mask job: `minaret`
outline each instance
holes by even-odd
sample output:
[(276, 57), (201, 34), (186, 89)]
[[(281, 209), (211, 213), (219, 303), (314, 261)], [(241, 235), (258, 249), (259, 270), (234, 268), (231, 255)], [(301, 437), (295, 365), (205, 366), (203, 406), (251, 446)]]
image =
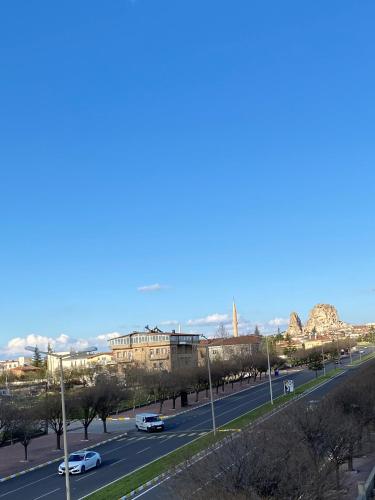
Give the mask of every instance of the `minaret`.
[(232, 316), (233, 328), (233, 335), (234, 337), (238, 337), (238, 327), (237, 312), (235, 302), (233, 298), (233, 312)]

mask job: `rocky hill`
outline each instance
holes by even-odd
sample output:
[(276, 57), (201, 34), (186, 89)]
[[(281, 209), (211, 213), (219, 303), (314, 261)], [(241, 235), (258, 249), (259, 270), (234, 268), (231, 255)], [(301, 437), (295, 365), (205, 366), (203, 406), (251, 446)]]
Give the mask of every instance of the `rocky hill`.
[(340, 320), (336, 309), (334, 306), (327, 304), (317, 304), (310, 312), (308, 320), (304, 328), (304, 332), (307, 334), (310, 334), (315, 331), (318, 335), (328, 331), (339, 329), (343, 327), (347, 326), (347, 324)]
[(336, 309), (333, 305), (327, 304), (316, 304), (310, 312), (308, 319), (304, 327), (300, 318), (296, 312), (291, 312), (289, 325), (286, 333), (290, 335), (294, 338), (299, 337), (311, 337), (315, 332), (317, 335), (326, 334), (351, 328), (352, 326), (340, 320)]

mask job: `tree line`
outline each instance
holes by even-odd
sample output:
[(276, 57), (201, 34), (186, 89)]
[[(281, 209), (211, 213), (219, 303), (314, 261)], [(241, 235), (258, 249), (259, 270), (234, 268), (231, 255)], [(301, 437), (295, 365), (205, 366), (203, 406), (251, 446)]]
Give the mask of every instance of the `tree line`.
[[(103, 433), (107, 433), (107, 419), (111, 414), (154, 402), (159, 404), (158, 413), (162, 413), (165, 400), (172, 399), (172, 408), (176, 408), (176, 400), (181, 396), (181, 407), (186, 403), (188, 393), (194, 393), (194, 398), (197, 403), (202, 393), (208, 398), (209, 382), (207, 365), (191, 368), (183, 368), (170, 372), (162, 370), (147, 370), (138, 366), (130, 366), (122, 373), (113, 373), (92, 367), (81, 370), (65, 370), (64, 376), (66, 387), (66, 411), (69, 425), (74, 422), (80, 422), (83, 428), (84, 440), (88, 440), (89, 428), (94, 419), (98, 418), (102, 421)], [(0, 445), (19, 442), (24, 446), (26, 460), (28, 447), (32, 438), (40, 435), (48, 429), (56, 434), (56, 448), (61, 450), (61, 438), (63, 431), (60, 393), (57, 376), (54, 384), (45, 384), (45, 390), (39, 392), (39, 396), (31, 398), (22, 391), (18, 391), (14, 397), (4, 397), (0, 399)], [(216, 394), (225, 389), (225, 385), (243, 384), (262, 379), (268, 368), (267, 355), (260, 349), (256, 352), (243, 351), (234, 355), (228, 360), (216, 358), (211, 361), (211, 379)], [(322, 369), (323, 358), (320, 351), (313, 349), (293, 352), (293, 365), (305, 365), (317, 372)], [(280, 359), (271, 348), (270, 364), (272, 368), (279, 368), (285, 365), (285, 360)], [(336, 347), (332, 346), (331, 352), (326, 347), (326, 357), (334, 355)]]

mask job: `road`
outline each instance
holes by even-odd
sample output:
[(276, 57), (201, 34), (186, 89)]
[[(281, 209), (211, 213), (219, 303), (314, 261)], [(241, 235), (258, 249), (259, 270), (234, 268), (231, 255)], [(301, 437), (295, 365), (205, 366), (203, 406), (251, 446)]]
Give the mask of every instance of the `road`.
[[(127, 436), (95, 448), (102, 455), (103, 463), (101, 467), (82, 475), (71, 477), (71, 495), (73, 500), (80, 498), (140, 467), (209, 432), (212, 426), (210, 405), (200, 407), (166, 420), (166, 429), (163, 433), (151, 435), (130, 430)], [(0, 484), (0, 499), (11, 500), (18, 500), (26, 498), (30, 500), (48, 499), (61, 500), (65, 498), (65, 482), (63, 477), (57, 475), (57, 464), (52, 464), (41, 469), (26, 474)], [(244, 383), (244, 390), (215, 402), (216, 421), (218, 426), (222, 425), (242, 414), (253, 409), (269, 400), (269, 392), (268, 381), (255, 387), (246, 388)], [(287, 378), (294, 379), (296, 387), (314, 378), (314, 373), (307, 370), (283, 376), (273, 381), (274, 398), (283, 393), (283, 379)], [(313, 394), (313, 399), (327, 391), (337, 382), (333, 382)], [(148, 495), (157, 495), (155, 490)], [(350, 360), (345, 360), (343, 364), (347, 364)], [(154, 496), (148, 498), (160, 498)]]

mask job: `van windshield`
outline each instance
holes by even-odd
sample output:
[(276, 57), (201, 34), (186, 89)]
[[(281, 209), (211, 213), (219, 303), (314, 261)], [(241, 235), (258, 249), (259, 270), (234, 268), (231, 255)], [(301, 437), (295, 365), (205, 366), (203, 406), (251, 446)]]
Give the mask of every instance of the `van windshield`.
[(158, 417), (152, 416), (154, 417), (146, 417), (145, 420), (147, 422), (157, 422), (159, 420)]

